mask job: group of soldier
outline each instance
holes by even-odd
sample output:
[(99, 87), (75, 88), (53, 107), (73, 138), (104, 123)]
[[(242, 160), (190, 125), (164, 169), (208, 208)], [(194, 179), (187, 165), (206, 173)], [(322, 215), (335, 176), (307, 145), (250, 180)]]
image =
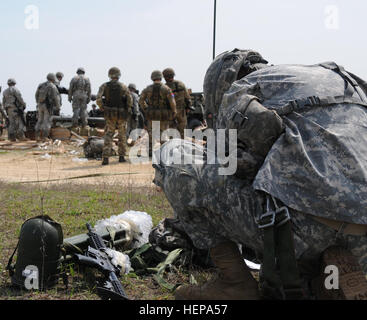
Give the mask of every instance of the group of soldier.
[[(109, 164), (109, 159), (112, 153), (112, 145), (115, 131), (118, 130), (118, 146), (119, 162), (126, 162), (127, 136), (126, 131), (137, 128), (138, 118), (143, 113), (150, 141), (149, 146), (149, 154), (151, 155), (154, 142), (152, 136), (152, 121), (159, 121), (161, 136), (164, 131), (170, 128), (178, 129), (182, 139), (187, 125), (187, 113), (193, 110), (190, 94), (184, 83), (175, 79), (175, 71), (171, 68), (167, 68), (162, 72), (157, 70), (152, 72), (151, 79), (153, 83), (143, 90), (139, 98), (139, 92), (134, 84), (127, 86), (119, 81), (121, 77), (121, 72), (118, 68), (114, 67), (109, 70), (108, 75), (110, 80), (101, 86), (95, 99), (99, 109), (94, 105), (90, 115), (95, 116), (102, 116), (106, 119), (105, 132), (105, 144), (103, 152), (103, 165)], [(45, 141), (49, 139), (53, 116), (60, 116), (62, 101), (62, 94), (67, 95), (73, 111), (72, 124), (72, 130), (79, 126), (80, 121), (82, 128), (86, 128), (88, 124), (88, 118), (87, 107), (93, 98), (90, 81), (83, 68), (78, 68), (76, 74), (72, 79), (68, 90), (60, 85), (65, 75), (61, 72), (47, 74), (47, 81), (40, 84), (37, 89), (35, 96), (37, 104), (38, 119), (35, 128), (35, 140), (40, 141)], [(1, 114), (8, 120), (8, 137), (10, 141), (25, 140), (25, 121), (24, 112), (26, 105), (19, 90), (15, 86), (17, 82), (13, 79), (8, 79), (8, 88), (3, 92), (3, 106), (0, 105)], [(162, 83), (164, 77), (166, 84)]]
[[(140, 107), (144, 114), (146, 126), (149, 137), (149, 154), (151, 155), (154, 142), (152, 135), (152, 125), (153, 121), (160, 121), (160, 133), (170, 128), (178, 129), (183, 139), (184, 135), (184, 129), (187, 124), (187, 112), (192, 108), (189, 91), (181, 81), (174, 80), (175, 74), (174, 69), (168, 68), (162, 72), (157, 70), (152, 72), (151, 78), (153, 84), (144, 89), (139, 97), (135, 86), (131, 83), (128, 88), (120, 82), (121, 72), (118, 68), (114, 67), (109, 70), (109, 74), (110, 81), (103, 84), (99, 89), (97, 96), (97, 104), (103, 112), (106, 120), (105, 133), (105, 143), (103, 153), (103, 165), (108, 165), (111, 154), (113, 138), (116, 130), (118, 131), (118, 146), (119, 162), (125, 162), (126, 151), (127, 147), (126, 134), (127, 122), (133, 120), (129, 125), (130, 129), (134, 129), (134, 123), (137, 123)], [(166, 84), (162, 82), (164, 76)]]

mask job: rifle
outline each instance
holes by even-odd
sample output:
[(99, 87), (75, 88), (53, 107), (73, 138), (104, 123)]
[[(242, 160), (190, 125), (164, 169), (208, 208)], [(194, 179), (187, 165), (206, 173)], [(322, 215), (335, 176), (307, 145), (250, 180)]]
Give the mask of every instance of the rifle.
[(102, 272), (107, 279), (101, 286), (97, 286), (97, 294), (104, 300), (129, 300), (125, 293), (121, 283), (118, 278), (120, 274), (120, 270), (112, 264), (109, 257), (106, 252), (107, 247), (104, 241), (100, 235), (93, 231), (91, 225), (87, 223), (88, 235), (90, 245), (87, 250), (86, 255), (74, 254), (74, 256), (79, 263), (95, 268)]

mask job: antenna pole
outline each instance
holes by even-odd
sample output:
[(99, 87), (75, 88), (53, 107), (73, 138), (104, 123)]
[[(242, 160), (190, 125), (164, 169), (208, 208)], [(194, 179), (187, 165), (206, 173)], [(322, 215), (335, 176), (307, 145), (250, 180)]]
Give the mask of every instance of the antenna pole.
[(216, 15), (217, 7), (217, 2), (218, 1), (214, 0), (214, 18), (213, 35), (213, 60), (215, 59), (216, 53), (216, 17), (217, 13)]

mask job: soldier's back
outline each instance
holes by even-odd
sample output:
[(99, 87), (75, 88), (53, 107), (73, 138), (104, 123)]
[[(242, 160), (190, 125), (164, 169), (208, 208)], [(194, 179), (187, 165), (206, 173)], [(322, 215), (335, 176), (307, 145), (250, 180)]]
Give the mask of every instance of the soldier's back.
[(53, 88), (57, 90), (56, 86), (52, 83), (48, 81), (46, 82), (44, 82), (39, 85), (37, 91), (37, 103), (44, 103), (46, 100), (49, 94), (50, 89), (54, 89)]
[(170, 88), (162, 83), (158, 83), (160, 84), (153, 84), (149, 86), (144, 90), (148, 101), (148, 104), (152, 106), (158, 107), (165, 103), (167, 99), (167, 95), (171, 92)]
[(16, 96), (18, 92), (16, 88), (14, 87), (9, 87), (3, 92), (4, 100), (4, 107), (10, 106), (14, 105), (16, 100)]
[(76, 75), (72, 80), (72, 87), (74, 91), (87, 91), (90, 82), (89, 78), (88, 78), (83, 75)]

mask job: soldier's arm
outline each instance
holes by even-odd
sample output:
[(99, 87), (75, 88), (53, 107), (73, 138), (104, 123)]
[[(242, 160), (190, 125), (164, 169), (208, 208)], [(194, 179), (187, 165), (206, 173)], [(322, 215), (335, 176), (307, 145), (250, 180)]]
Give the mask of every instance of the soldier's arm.
[(184, 93), (184, 98), (185, 100), (186, 108), (190, 108), (192, 105), (191, 97), (188, 90), (184, 84), (183, 83)]
[(135, 111), (131, 109), (133, 109), (133, 99), (130, 93), (130, 91), (126, 88), (127, 104), (128, 110), (130, 110)]
[(57, 109), (61, 108), (60, 103), (59, 97), (59, 93), (57, 88), (55, 84), (54, 86), (51, 87), (49, 91), (51, 95), (51, 98), (56, 108)]
[(177, 114), (176, 103), (174, 96), (174, 95), (171, 89), (168, 90), (167, 98), (169, 102), (171, 109), (174, 114)]
[(73, 78), (70, 83), (68, 97), (69, 102), (73, 101), (72, 100), (73, 90), (74, 92), (73, 88), (74, 84), (74, 78)]
[(21, 94), (19, 90), (17, 88), (14, 93), (18, 103), (20, 104), (18, 105), (24, 109), (26, 108), (26, 103), (25, 103)]
[(134, 115), (138, 115), (139, 113), (139, 105), (138, 96), (136, 95), (131, 95), (132, 97), (133, 103), (132, 110), (133, 108), (133, 113)]
[(96, 103), (102, 111), (104, 110), (103, 105), (103, 98), (106, 84), (102, 84), (104, 85), (100, 86), (97, 96), (96, 101)]
[(145, 111), (148, 106), (146, 101), (147, 97), (147, 93), (146, 89), (144, 89), (140, 97), (139, 102), (140, 107)]
[(91, 100), (91, 83), (89, 77), (87, 80), (87, 90), (88, 100), (88, 104)]

